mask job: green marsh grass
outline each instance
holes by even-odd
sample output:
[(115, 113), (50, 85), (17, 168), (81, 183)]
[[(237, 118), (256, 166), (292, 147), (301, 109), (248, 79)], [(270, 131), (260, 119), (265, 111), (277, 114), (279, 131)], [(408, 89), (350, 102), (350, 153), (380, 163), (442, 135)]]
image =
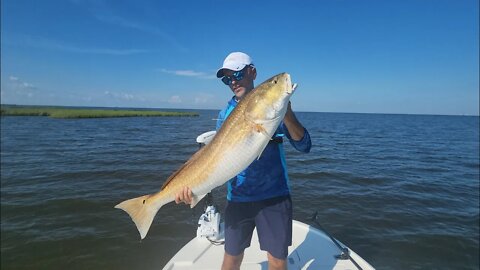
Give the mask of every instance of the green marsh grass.
[(143, 110), (106, 109), (87, 109), (79, 108), (57, 107), (47, 107), (25, 106), (7, 106), (3, 105), (1, 108), (1, 116), (48, 116), (54, 118), (98, 118), (121, 117), (169, 117), (198, 116), (198, 113), (192, 112), (177, 112), (165, 111)]

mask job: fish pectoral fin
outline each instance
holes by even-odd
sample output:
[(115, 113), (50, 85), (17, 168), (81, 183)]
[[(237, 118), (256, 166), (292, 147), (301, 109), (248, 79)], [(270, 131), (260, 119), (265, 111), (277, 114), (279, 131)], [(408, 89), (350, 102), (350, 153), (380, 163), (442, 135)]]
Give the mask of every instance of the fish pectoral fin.
[(191, 208), (195, 207), (198, 203), (200, 201), (208, 194), (204, 194), (202, 195), (194, 195), (192, 196), (192, 200), (190, 206)]
[(253, 125), (252, 125), (255, 132), (264, 134), (266, 136), (270, 138), (270, 137), (265, 129), (262, 124), (253, 123)]
[[(262, 124), (256, 123), (252, 123), (252, 127), (255, 132), (260, 133), (264, 135), (270, 140), (272, 140), (272, 139), (271, 135), (270, 137), (266, 130), (263, 126)], [(258, 160), (260, 159), (261, 155), (266, 147), (266, 144), (263, 149), (260, 151), (258, 156), (257, 159)]]

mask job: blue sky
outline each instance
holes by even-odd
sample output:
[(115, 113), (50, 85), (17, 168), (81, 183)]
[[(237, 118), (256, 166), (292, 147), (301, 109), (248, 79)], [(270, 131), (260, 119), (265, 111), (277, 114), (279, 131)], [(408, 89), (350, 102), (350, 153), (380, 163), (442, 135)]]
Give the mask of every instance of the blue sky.
[(200, 1), (44, 0), (1, 0), (1, 100), (3, 104), (215, 109), (223, 109), (232, 92), (213, 75), (229, 52), (243, 51), (251, 55), (257, 67), (258, 74), (256, 84), (280, 72), (288, 72), (299, 86), (292, 100), (293, 109), (297, 111), (479, 115), (479, 8), (477, 0), (425, 0), (371, 1), (349, 0), (299, 1)]

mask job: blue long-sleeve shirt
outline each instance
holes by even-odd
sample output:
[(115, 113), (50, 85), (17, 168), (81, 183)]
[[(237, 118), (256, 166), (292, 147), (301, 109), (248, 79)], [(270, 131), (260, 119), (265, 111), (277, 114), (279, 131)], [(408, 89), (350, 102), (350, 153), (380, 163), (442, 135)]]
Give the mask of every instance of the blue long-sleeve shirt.
[[(257, 201), (290, 194), (289, 183), (284, 151), (282, 143), (278, 143), (279, 139), (270, 141), (258, 159), (251, 163), (245, 170), (241, 172), (235, 177), (228, 181), (227, 187), (228, 187), (227, 199), (230, 201), (241, 202), (246, 202)], [(281, 138), (286, 137), (294, 148), (302, 152), (309, 153), (311, 146), (311, 138), (306, 128), (302, 139), (298, 141), (292, 139), (284, 123), (282, 122), (273, 136)], [(219, 112), (216, 128), (219, 129), (228, 116), (238, 104), (233, 97), (228, 103), (227, 107)]]

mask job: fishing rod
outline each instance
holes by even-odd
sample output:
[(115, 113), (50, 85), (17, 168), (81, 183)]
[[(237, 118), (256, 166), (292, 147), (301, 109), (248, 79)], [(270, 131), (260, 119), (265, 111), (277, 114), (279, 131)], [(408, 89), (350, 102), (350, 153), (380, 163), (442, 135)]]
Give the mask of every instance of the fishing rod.
[(317, 210), (310, 219), (310, 221), (314, 222), (316, 226), (324, 232), (332, 241), (338, 248), (341, 252), (342, 253), (334, 257), (339, 260), (350, 260), (359, 270), (363, 270), (359, 264), (350, 256), (350, 252), (348, 248), (341, 245), (338, 242), (335, 238), (330, 235), (327, 230), (326, 231), (317, 220), (318, 212)]

